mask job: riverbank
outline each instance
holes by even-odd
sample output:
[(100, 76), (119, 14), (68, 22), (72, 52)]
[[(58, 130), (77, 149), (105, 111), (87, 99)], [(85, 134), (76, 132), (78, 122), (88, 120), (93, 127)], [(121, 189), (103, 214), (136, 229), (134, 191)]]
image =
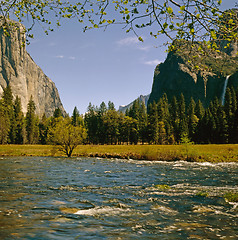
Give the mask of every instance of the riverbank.
[[(181, 160), (201, 162), (207, 161), (210, 162), (238, 162), (238, 144), (229, 144), (215, 145), (209, 144), (211, 145), (81, 145), (77, 147), (73, 153), (72, 157), (91, 157), (114, 158), (132, 159), (145, 160), (159, 160), (174, 161)], [(0, 156), (66, 156), (58, 150), (57, 146), (47, 145), (0, 145)]]

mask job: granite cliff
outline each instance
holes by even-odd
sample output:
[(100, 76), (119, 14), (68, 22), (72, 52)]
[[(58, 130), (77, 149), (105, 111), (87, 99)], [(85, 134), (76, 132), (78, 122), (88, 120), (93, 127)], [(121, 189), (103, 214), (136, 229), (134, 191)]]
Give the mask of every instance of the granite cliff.
[[(173, 96), (179, 97), (182, 92), (188, 104), (192, 96), (196, 102), (199, 98), (205, 106), (209, 105), (210, 101), (217, 97), (221, 99), (227, 77), (228, 79), (228, 87), (234, 86), (235, 88), (238, 87), (238, 64), (237, 47), (237, 43), (232, 43), (229, 49), (221, 48), (221, 51), (215, 53), (211, 51), (204, 57), (198, 49), (199, 45), (192, 48), (191, 47), (189, 42), (183, 42), (179, 50), (169, 52), (165, 62), (158, 65), (155, 70), (154, 75), (152, 90), (149, 100), (149, 104), (160, 99), (164, 93), (166, 93), (170, 101)], [(224, 42), (222, 42), (223, 46)]]
[(20, 24), (17, 23), (17, 29), (13, 29), (9, 31), (9, 37), (4, 34), (2, 29), (0, 29), (0, 97), (3, 91), (3, 88), (10, 84), (14, 97), (18, 96), (21, 98), (23, 111), (25, 114), (27, 110), (27, 105), (30, 98), (32, 94), (32, 96), (36, 106), (36, 113), (39, 115), (46, 113), (47, 116), (51, 116), (55, 110), (57, 108), (61, 109), (62, 113), (66, 113), (61, 102), (58, 91), (53, 81), (45, 75), (41, 69), (33, 60), (27, 51), (24, 45), (25, 40), (24, 27)]
[[(149, 94), (147, 95), (140, 95), (136, 100), (138, 99), (139, 99), (139, 101), (144, 103), (145, 105), (146, 106), (147, 106), (148, 100), (150, 95)], [(135, 100), (132, 102), (127, 105), (123, 105), (119, 106), (119, 111), (125, 113), (127, 109), (129, 109), (133, 104), (133, 103)]]

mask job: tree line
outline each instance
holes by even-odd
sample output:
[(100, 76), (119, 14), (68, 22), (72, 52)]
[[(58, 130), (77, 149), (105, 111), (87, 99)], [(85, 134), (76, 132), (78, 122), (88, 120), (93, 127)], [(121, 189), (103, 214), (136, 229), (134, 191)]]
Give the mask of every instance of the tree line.
[(55, 110), (53, 116), (47, 118), (45, 114), (40, 117), (35, 114), (36, 106), (31, 96), (27, 106), (27, 113), (24, 115), (22, 111), (21, 101), (18, 95), (14, 100), (10, 85), (3, 90), (2, 98), (0, 101), (0, 144), (56, 144), (60, 146), (62, 151), (69, 155), (71, 155), (74, 148), (80, 144), (178, 144), (189, 141), (196, 143), (238, 143), (238, 93), (232, 88), (227, 88), (224, 106), (218, 98), (211, 102), (209, 107), (205, 108), (200, 100), (196, 102), (191, 98), (190, 104), (186, 104), (183, 94), (178, 98), (174, 97), (170, 103), (165, 93), (158, 102), (154, 102), (146, 108), (145, 104), (138, 99), (133, 102), (132, 106), (123, 113), (116, 110), (114, 105), (110, 100), (107, 106), (103, 101), (99, 107), (89, 104), (87, 111), (84, 115), (81, 115), (75, 106), (72, 116), (63, 116), (60, 109)]

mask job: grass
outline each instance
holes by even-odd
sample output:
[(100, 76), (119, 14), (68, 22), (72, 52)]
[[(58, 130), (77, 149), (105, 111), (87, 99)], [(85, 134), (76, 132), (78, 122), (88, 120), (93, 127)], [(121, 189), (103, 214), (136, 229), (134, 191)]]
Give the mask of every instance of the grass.
[[(98, 157), (107, 158), (122, 158), (127, 159), (150, 160), (161, 160), (172, 161), (181, 160), (201, 162), (238, 162), (238, 144), (231, 144), (215, 145), (209, 144), (211, 145), (191, 145), (187, 146), (183, 145), (81, 145), (77, 147), (73, 153), (73, 156)], [(58, 150), (56, 146), (48, 145), (0, 145), (0, 156), (64, 156), (64, 154)]]

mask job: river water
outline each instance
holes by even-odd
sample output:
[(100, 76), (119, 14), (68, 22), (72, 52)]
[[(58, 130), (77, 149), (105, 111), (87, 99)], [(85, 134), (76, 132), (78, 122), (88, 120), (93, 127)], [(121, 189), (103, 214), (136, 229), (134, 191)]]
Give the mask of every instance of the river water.
[(211, 164), (207, 163), (165, 162), (156, 162), (114, 159), (79, 158), (23, 157), (8, 157), (0, 159), (0, 239), (94, 239), (188, 239), (238, 239), (238, 204), (225, 201), (223, 195), (228, 192), (237, 192), (238, 174), (238, 164), (232, 163)]

